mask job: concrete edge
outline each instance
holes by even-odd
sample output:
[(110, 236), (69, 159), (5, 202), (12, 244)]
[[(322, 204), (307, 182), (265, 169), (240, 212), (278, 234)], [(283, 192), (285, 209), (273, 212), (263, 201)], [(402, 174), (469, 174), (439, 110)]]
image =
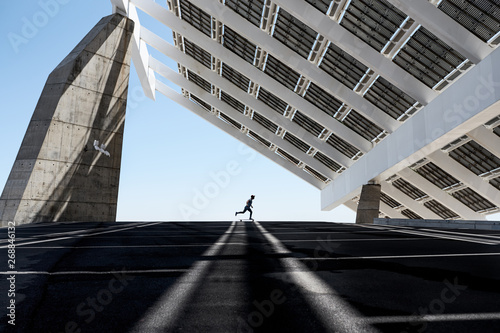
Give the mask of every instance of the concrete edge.
[(374, 224), (379, 225), (403, 226), (414, 227), (429, 227), (451, 229), (466, 229), (489, 230), (500, 230), (500, 221), (491, 221), (457, 220), (428, 220), (424, 219), (420, 220), (414, 219), (401, 219), (379, 218), (374, 219)]

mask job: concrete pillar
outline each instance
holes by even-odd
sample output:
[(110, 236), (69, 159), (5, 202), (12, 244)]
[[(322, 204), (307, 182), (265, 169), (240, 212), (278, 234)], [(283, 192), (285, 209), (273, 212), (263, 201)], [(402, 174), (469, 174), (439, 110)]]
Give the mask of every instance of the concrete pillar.
[(116, 221), (116, 213), (122, 145), (130, 65), (130, 46), (134, 22), (118, 14), (114, 14), (103, 18), (56, 68), (49, 76), (34, 112), (15, 162), (0, 199), (0, 220), (4, 227), (9, 220), (21, 224), (44, 221)]
[(379, 217), (380, 202), (381, 192), (381, 184), (365, 184), (362, 188), (357, 210), (356, 219), (356, 224), (373, 224), (374, 219)]

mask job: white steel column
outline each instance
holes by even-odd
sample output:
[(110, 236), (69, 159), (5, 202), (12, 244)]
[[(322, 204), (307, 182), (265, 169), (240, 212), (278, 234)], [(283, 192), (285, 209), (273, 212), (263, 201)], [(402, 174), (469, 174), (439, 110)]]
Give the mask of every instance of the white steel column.
[(142, 27), (137, 12), (136, 7), (127, 0), (111, 0), (114, 7), (114, 11), (125, 15), (135, 23), (133, 35), (133, 39), (131, 45), (131, 50), (132, 60), (142, 86), (145, 96), (151, 99), (155, 100), (155, 83), (156, 81), (153, 72), (149, 70), (149, 65), (148, 63), (149, 55), (146, 44), (140, 37)]
[(292, 173), (319, 189), (323, 188), (326, 185), (321, 181), (311, 176), (302, 170), (294, 166), (283, 159), (270, 150), (265, 146), (252, 139), (232, 126), (224, 122), (194, 103), (173, 90), (158, 80), (156, 83), (156, 89), (165, 96), (204, 119), (212, 124), (245, 144), (271, 160), (275, 163), (283, 167)]

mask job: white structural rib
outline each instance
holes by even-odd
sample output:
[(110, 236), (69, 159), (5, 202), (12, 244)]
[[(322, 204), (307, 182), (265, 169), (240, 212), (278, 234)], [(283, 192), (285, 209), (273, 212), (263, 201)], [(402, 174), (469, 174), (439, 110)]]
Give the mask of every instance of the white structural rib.
[[(254, 43), (304, 76), (317, 84), (325, 90), (340, 100), (361, 113), (380, 127), (391, 134), (399, 125), (397, 121), (357, 94), (304, 58), (303, 58), (283, 44), (246, 20), (242, 20), (242, 17), (229, 8), (215, 1), (197, 0), (191, 0), (190, 2), (198, 6), (211, 15), (230, 27), (241, 35)], [(331, 24), (336, 24), (336, 23), (330, 20)], [(302, 7), (306, 6), (302, 1)]]
[(273, 0), (277, 4), (322, 35), (356, 59), (366, 65), (410, 96), (411, 96), (424, 105), (428, 104), (431, 100), (437, 96), (437, 93), (419, 81), (383, 55), (372, 48), (356, 36), (331, 19), (302, 0)]
[(438, 149), (437, 151), (429, 155), (427, 158), (442, 169), (447, 172), (467, 186), (500, 208), (500, 192), (487, 181), (476, 175), (471, 171), (445, 153)]
[(204, 109), (173, 90), (160, 81), (156, 81), (156, 89), (168, 98), (199, 116), (207, 121), (255, 150), (277, 164), (319, 189), (324, 188), (324, 183), (291, 164), (277, 155), (265, 146), (257, 142), (232, 126), (222, 121)]
[(408, 218), (405, 216), (399, 211), (391, 207), (383, 202), (380, 202), (380, 212), (392, 218), (396, 218), (403, 219)]
[(361, 158), (351, 167), (340, 175), (322, 191), (322, 209), (327, 210), (333, 209), (353, 197), (352, 193), (371, 180), (381, 182), (403, 169), (464, 135), (500, 114), (500, 58), (500, 51), (497, 49), (484, 60), (472, 68), (457, 81), (411, 118), (402, 125), (392, 134), (381, 142)]
[(469, 59), (472, 63), (477, 64), (488, 55), (493, 49), (443, 12), (427, 0), (387, 0), (392, 4), (405, 13), (451, 47)]
[[(317, 149), (325, 154), (344, 167), (349, 167), (355, 162), (342, 154), (331, 146), (305, 130), (297, 124), (282, 116), (261, 101), (256, 99), (251, 95), (245, 93), (231, 82), (222, 77), (215, 72), (207, 68), (191, 57), (188, 56), (169, 43), (163, 40), (158, 36), (143, 27), (142, 32), (142, 38), (150, 45), (167, 56), (174, 61), (190, 69), (209, 82), (250, 108), (257, 111), (262, 115), (282, 128), (300, 138), (309, 145)], [(151, 65), (157, 72), (159, 68), (164, 70), (168, 67), (157, 60), (150, 59)]]
[(126, 16), (135, 22), (131, 47), (131, 57), (135, 67), (145, 95), (149, 98), (155, 100), (155, 83), (156, 81), (153, 72), (149, 70), (149, 65), (148, 63), (149, 55), (146, 44), (140, 37), (141, 33), (141, 27), (139, 18), (137, 12), (136, 7), (127, 0), (111, 0), (113, 7), (113, 12), (116, 12)]
[(449, 209), (453, 211), (465, 219), (470, 220), (483, 220), (486, 218), (480, 214), (475, 212), (471, 209), (454, 198), (446, 192), (441, 190), (435, 185), (409, 168), (405, 168), (398, 173), (399, 176), (408, 181), (416, 186), (435, 200), (445, 206)]
[[(134, 0), (138, 7), (173, 30), (180, 33), (185, 37), (230, 66), (242, 73), (253, 82), (258, 84), (265, 89), (269, 91), (306, 115), (321, 124), (341, 138), (347, 141), (364, 153), (372, 148), (372, 144), (368, 141), (335, 119), (329, 116), (318, 108), (282, 85), (263, 72), (251, 65), (205, 35), (164, 8), (149, 0)], [(351, 91), (353, 94), (362, 99), (360, 96)], [(227, 11), (228, 9), (221, 8)]]
[(275, 145), (283, 149), (290, 154), (330, 179), (334, 178), (337, 174), (333, 171), (317, 160), (303, 152), (288, 142), (282, 139), (269, 131), (263, 126), (247, 117), (229, 105), (225, 103), (200, 87), (183, 76), (166, 66), (160, 66), (161, 63), (156, 61), (156, 71), (171, 82), (185, 89), (199, 98), (222, 112), (245, 127), (252, 129), (261, 136)]
[(381, 191), (386, 194), (392, 197), (406, 207), (417, 214), (426, 219), (441, 219), (441, 217), (425, 207), (425, 206), (409, 197), (400, 191), (391, 184), (384, 181), (385, 182), (381, 182)]
[(485, 148), (490, 152), (500, 158), (500, 138), (490, 130), (483, 126), (479, 126), (479, 127), (472, 131), (468, 133), (469, 138), (470, 137), (479, 144)]

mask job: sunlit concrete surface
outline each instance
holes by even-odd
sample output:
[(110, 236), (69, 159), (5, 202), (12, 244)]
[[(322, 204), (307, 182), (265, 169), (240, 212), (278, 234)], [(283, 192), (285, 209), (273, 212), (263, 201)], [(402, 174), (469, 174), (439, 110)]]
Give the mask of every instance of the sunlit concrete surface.
[[(307, 222), (237, 222), (49, 223), (16, 227), (16, 274), (9, 272), (6, 260), (2, 260), (0, 290), (9, 289), (7, 278), (15, 274), (16, 302), (15, 328), (8, 324), (4, 313), (0, 326), (2, 332), (332, 332), (497, 332), (500, 324), (499, 292), (500, 268), (500, 235), (499, 231), (422, 229), (405, 227)], [(8, 297), (0, 297), (0, 307), (6, 311)], [(7, 253), (8, 241), (2, 237), (1, 250)]]

